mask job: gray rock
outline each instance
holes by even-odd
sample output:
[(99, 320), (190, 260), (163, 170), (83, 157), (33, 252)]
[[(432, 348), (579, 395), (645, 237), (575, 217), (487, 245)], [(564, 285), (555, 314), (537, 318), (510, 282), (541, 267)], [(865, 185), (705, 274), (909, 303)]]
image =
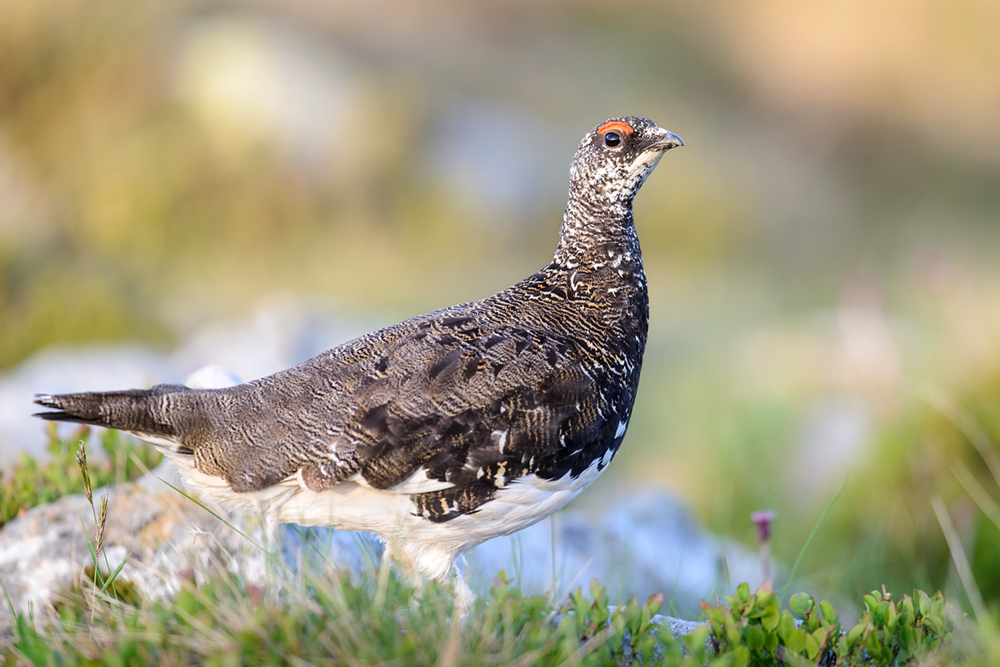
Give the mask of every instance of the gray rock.
[[(315, 553), (293, 540), (286, 543), (285, 532), (298, 536), (292, 527), (267, 523), (253, 517), (233, 516), (213, 507), (212, 512), (174, 489), (182, 486), (175, 468), (166, 462), (136, 482), (116, 485), (109, 489), (108, 519), (104, 536), (105, 554), (99, 557), (99, 565), (106, 574), (129, 556), (119, 576), (135, 585), (143, 596), (152, 600), (177, 593), (185, 577), (200, 581), (220, 568), (243, 576), (251, 583), (266, 587), (269, 578), (293, 572), (305, 553)], [(95, 540), (95, 513), (84, 495), (75, 495), (35, 508), (0, 529), (0, 583), (17, 612), (51, 603), (58, 593), (79, 582), (87, 566), (93, 563), (87, 539)], [(371, 559), (360, 546), (364, 542), (351, 534), (328, 531), (321, 546), (328, 561), (355, 573)], [(106, 490), (94, 489), (95, 505)], [(0, 607), (0, 619), (9, 615), (9, 608)]]

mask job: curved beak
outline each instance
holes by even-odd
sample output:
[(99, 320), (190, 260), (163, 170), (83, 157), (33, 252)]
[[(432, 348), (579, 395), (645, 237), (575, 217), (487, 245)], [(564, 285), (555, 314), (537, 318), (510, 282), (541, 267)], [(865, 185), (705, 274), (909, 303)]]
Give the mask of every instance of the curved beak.
[(650, 148), (655, 150), (666, 151), (679, 146), (684, 146), (683, 140), (677, 135), (663, 129), (664, 136), (651, 145)]

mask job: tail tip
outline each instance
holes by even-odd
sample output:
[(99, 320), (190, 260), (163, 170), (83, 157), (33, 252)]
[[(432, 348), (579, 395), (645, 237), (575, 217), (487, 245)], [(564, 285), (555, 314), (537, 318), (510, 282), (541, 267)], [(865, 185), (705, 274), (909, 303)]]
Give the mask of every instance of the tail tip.
[(36, 412), (31, 416), (51, 421), (75, 421), (84, 423), (88, 423), (92, 421), (71, 407), (71, 401), (66, 400), (73, 397), (70, 395), (36, 394), (33, 397), (33, 403), (52, 410), (41, 412)]
[(63, 411), (48, 411), (46, 412), (37, 412), (32, 415), (34, 417), (50, 421), (72, 421), (72, 417), (70, 414)]
[(34, 394), (33, 399), (33, 403), (43, 406), (48, 407), (57, 407), (53, 404), (55, 403), (55, 399), (54, 395), (48, 394)]

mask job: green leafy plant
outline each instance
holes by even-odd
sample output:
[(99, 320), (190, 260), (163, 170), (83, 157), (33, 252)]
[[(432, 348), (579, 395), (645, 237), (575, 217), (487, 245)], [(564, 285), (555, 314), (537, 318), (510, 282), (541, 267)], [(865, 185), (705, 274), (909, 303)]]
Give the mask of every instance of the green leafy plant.
[(747, 584), (741, 584), (734, 595), (726, 597), (727, 606), (703, 603), (703, 610), (712, 631), (710, 642), (719, 654), (732, 653), (737, 665), (821, 664), (826, 665), (903, 665), (921, 661), (941, 650), (951, 637), (954, 628), (940, 591), (932, 596), (917, 589), (912, 597), (905, 595), (897, 604), (884, 589), (864, 596), (865, 611), (857, 624), (846, 630), (841, 626), (839, 615), (828, 601), (817, 602), (807, 593), (792, 594), (786, 611), (781, 609), (778, 597), (766, 581), (757, 591), (751, 592)]
[(874, 663), (880, 665), (903, 664), (921, 660), (939, 649), (954, 630), (946, 608), (946, 603), (939, 591), (932, 596), (915, 589), (913, 597), (906, 595), (897, 603), (891, 600), (891, 595), (883, 589), (881, 593), (877, 590), (864, 596), (865, 611), (859, 623), (838, 640), (838, 652), (842, 655), (846, 654), (853, 655), (861, 648), (869, 655)]
[(595, 579), (590, 582), (588, 598), (580, 588), (570, 595), (559, 618), (558, 626), (567, 639), (567, 644), (572, 647), (571, 637), (578, 638), (580, 644), (573, 652), (579, 655), (584, 664), (631, 664), (634, 660), (641, 664), (649, 664), (658, 648), (663, 641), (650, 622), (662, 605), (663, 594), (652, 595), (643, 605), (639, 605), (633, 600), (613, 608), (609, 606), (605, 587)]

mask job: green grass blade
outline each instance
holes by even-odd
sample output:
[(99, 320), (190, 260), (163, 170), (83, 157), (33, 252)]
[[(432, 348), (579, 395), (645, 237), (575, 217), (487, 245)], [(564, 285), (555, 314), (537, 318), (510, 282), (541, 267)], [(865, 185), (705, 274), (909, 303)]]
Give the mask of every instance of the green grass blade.
[(172, 489), (200, 507), (241, 536), (258, 549), (270, 559), (274, 562), (283, 565), (291, 572), (293, 571), (289, 565), (270, 551), (261, 545), (248, 535), (221, 516), (216, 512), (197, 499), (162, 478), (158, 479)]
[(375, 552), (370, 543), (357, 532), (352, 532), (351, 534), (355, 544), (367, 557), (374, 570), (380, 566), (381, 559)]
[(95, 573), (94, 578), (94, 584), (100, 586), (103, 591), (104, 585), (104, 579), (100, 571), (98, 556), (95, 547), (88, 534), (83, 520), (81, 518), (81, 525), (83, 526), (85, 535), (91, 555)]
[(105, 593), (115, 580), (132, 554), (130, 551), (122, 561), (110, 575), (100, 589)]
[(984, 600), (976, 582), (970, 562), (967, 556), (960, 537), (940, 496), (935, 494), (930, 501), (947, 543), (955, 568), (977, 620), (984, 620), (987, 616), (987, 610)]
[(786, 582), (779, 593), (779, 598), (784, 598), (788, 590), (793, 582), (798, 569), (809, 546), (816, 535), (825, 518), (845, 487), (849, 475), (845, 475), (844, 479), (820, 516), (802, 547), (798, 555), (790, 572)]
[(296, 524), (288, 524), (299, 536), (317, 555), (328, 568), (334, 571), (337, 571), (335, 567), (318, 548), (313, 541), (304, 534)]

